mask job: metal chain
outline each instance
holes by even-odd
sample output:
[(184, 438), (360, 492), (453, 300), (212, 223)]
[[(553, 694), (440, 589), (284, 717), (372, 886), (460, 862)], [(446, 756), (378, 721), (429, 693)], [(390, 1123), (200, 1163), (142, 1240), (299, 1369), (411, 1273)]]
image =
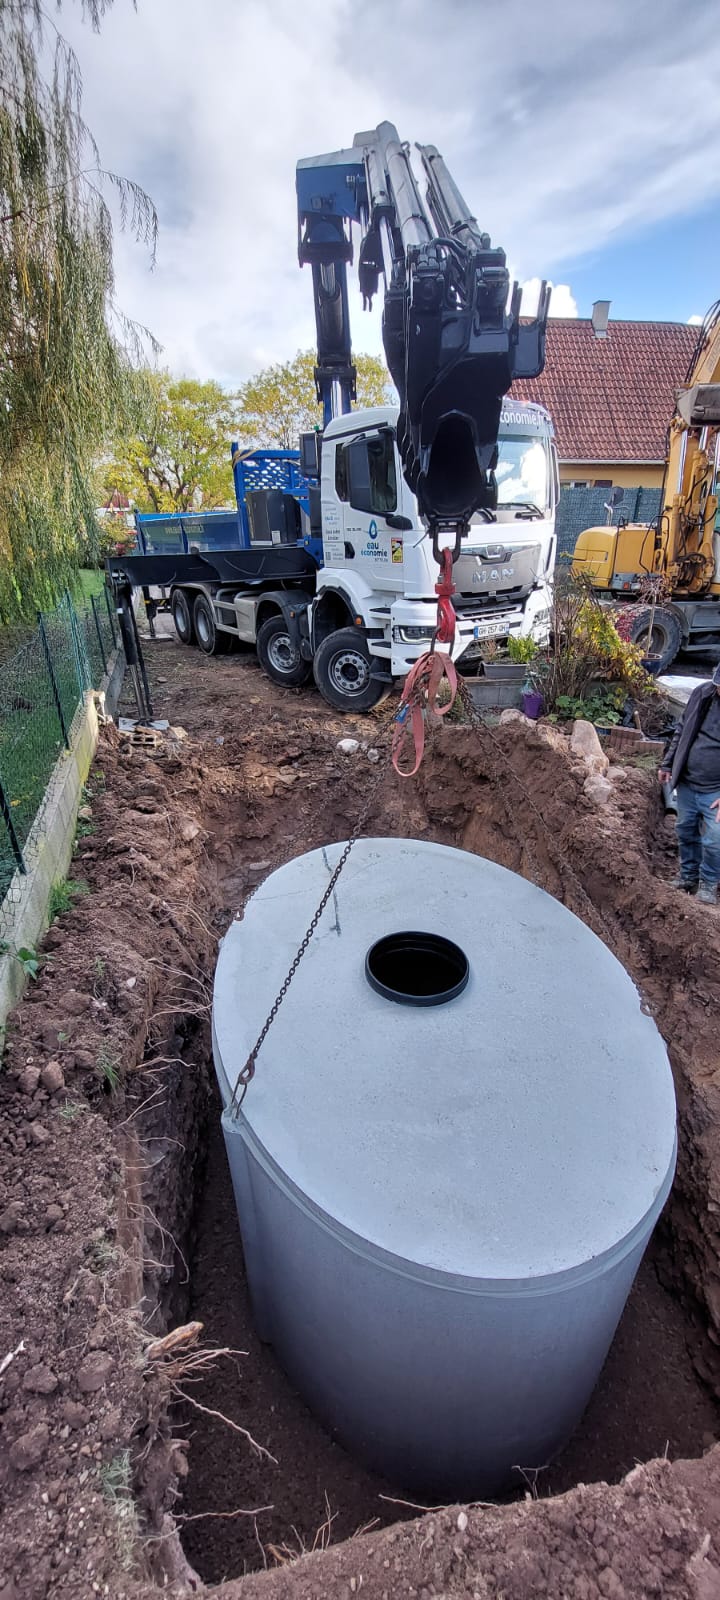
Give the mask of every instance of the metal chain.
[[(370, 786), (350, 837), (344, 847), (311, 921), (254, 1045), (236, 1080), (230, 1106), (231, 1115), (235, 1116), (241, 1107), (250, 1082), (253, 1078), (258, 1054), (283, 1002), (351, 852), (357, 842), (386, 773), (386, 764), (381, 758), (374, 781)], [(384, 731), (386, 738), (397, 714), (393, 708), (392, 721)]]

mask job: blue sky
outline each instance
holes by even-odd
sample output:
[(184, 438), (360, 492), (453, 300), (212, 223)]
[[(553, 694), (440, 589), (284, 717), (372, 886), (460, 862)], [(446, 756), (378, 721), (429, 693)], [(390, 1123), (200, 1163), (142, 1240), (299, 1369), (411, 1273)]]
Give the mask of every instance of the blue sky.
[[(80, 0), (65, 0), (60, 21), (80, 56), (85, 113), (107, 167), (135, 178), (151, 192), (160, 216), (159, 260), (153, 273), (141, 247), (120, 233), (116, 241), (117, 298), (124, 311), (152, 329), (172, 370), (237, 384), (267, 362), (286, 359), (315, 341), (310, 277), (297, 267), (294, 177), (296, 159), (349, 145), (356, 131), (392, 119), (402, 138), (437, 144), (479, 221), (506, 250), (512, 272), (525, 284), (546, 275), (556, 283), (554, 313), (588, 315), (593, 299), (611, 299), (611, 316), (686, 320), (703, 313), (720, 292), (720, 33), (716, 0), (651, 0), (405, 0), (186, 0), (114, 0), (97, 35), (82, 23)], [(353, 289), (353, 339), (356, 350), (380, 350), (379, 314), (364, 317)]]
[(611, 299), (611, 317), (686, 321), (693, 315), (703, 316), (712, 302), (720, 297), (720, 205), (715, 204), (637, 232), (628, 227), (622, 235), (580, 259), (563, 264), (581, 315), (588, 316), (594, 299)]

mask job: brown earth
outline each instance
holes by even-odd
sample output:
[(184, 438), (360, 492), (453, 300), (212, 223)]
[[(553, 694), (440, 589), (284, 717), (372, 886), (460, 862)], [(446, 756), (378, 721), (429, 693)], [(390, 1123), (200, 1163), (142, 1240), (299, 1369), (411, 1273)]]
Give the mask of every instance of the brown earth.
[[(220, 1186), (205, 1188), (205, 1214), (193, 1210), (194, 1183), (204, 1160), (208, 1102), (207, 1021), (215, 939), (252, 885), (286, 855), (348, 834), (375, 769), (363, 751), (348, 759), (334, 748), (342, 735), (380, 742), (388, 708), (357, 722), (337, 718), (311, 693), (271, 689), (248, 656), (211, 660), (160, 641), (147, 651), (158, 713), (189, 730), (189, 741), (166, 741), (155, 756), (124, 749), (112, 730), (103, 735), (92, 792), (92, 833), (78, 841), (77, 873), (90, 889), (49, 933), (41, 975), (12, 1019), (0, 1083), (0, 1144), (4, 1155), (0, 1208), (0, 1363), (23, 1342), (0, 1376), (2, 1531), (0, 1598), (149, 1594), (164, 1570), (179, 1595), (198, 1583), (184, 1563), (170, 1515), (279, 1502), (279, 1522), (249, 1550), (215, 1534), (220, 1518), (182, 1523), (190, 1555), (212, 1577), (264, 1563), (276, 1569), (223, 1585), (217, 1596), (405, 1595), (554, 1596), (712, 1596), (720, 1593), (720, 1448), (693, 1462), (658, 1461), (611, 1488), (601, 1484), (505, 1507), (447, 1511), (350, 1538), (377, 1511), (378, 1484), (361, 1476), (311, 1421), (290, 1440), (293, 1470), (271, 1482), (245, 1442), (191, 1407), (167, 1416), (178, 1383), (208, 1406), (222, 1362), (191, 1389), (181, 1363), (151, 1359), (147, 1343), (202, 1302), (209, 1343), (240, 1342), (218, 1318), (202, 1270), (220, 1302), (212, 1255), (196, 1253), (214, 1230), (219, 1260), (228, 1223)], [(532, 876), (594, 926), (630, 969), (670, 1046), (681, 1117), (680, 1165), (673, 1198), (628, 1312), (586, 1426), (586, 1461), (613, 1477), (648, 1450), (661, 1453), (667, 1417), (670, 1456), (706, 1448), (716, 1436), (720, 1338), (718, 1060), (720, 918), (668, 890), (672, 853), (649, 774), (615, 766), (608, 803), (593, 803), (585, 787), (587, 771), (557, 730), (515, 723), (491, 733), (454, 726), (440, 730), (414, 783), (384, 777), (366, 831), (417, 834), (463, 845)], [(262, 1443), (277, 1442), (296, 1414), (268, 1353), (258, 1352), (234, 1384), (224, 1381), (222, 1407)], [(317, 1499), (325, 1489), (343, 1501), (324, 1552), (290, 1564), (289, 1547), (310, 1546), (325, 1514)], [(226, 1507), (201, 1466), (213, 1459), (233, 1466)], [(557, 1463), (546, 1488), (565, 1488), (582, 1469), (581, 1444), (569, 1466)], [(303, 1466), (310, 1469), (308, 1496), (297, 1481)], [(192, 1285), (185, 1263), (194, 1249)]]

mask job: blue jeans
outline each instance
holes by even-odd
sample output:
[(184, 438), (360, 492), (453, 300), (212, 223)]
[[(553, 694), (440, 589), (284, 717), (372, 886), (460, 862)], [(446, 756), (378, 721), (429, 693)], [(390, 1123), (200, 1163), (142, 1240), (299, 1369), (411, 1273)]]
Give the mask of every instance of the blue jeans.
[(710, 810), (711, 805), (720, 798), (720, 788), (713, 792), (703, 792), (682, 781), (677, 786), (677, 825), (676, 830), (680, 859), (681, 875), (685, 880), (715, 886), (720, 882), (720, 823), (716, 813)]

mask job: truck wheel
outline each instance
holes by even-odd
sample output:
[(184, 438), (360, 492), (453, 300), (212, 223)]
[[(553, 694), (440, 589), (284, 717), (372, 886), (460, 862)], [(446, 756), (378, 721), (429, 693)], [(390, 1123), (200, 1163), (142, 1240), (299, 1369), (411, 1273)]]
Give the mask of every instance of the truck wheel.
[(176, 633), (181, 642), (186, 645), (191, 645), (195, 643), (195, 633), (192, 616), (191, 603), (187, 594), (181, 590), (176, 590), (173, 595), (171, 601), (171, 610)]
[(630, 641), (641, 646), (645, 661), (651, 664), (653, 670), (657, 673), (665, 672), (674, 660), (682, 644), (683, 636), (681, 624), (677, 616), (671, 610), (661, 607), (656, 608), (651, 626), (652, 611), (649, 607), (642, 610), (634, 619), (630, 631)]
[(195, 601), (193, 613), (194, 629), (198, 646), (202, 652), (208, 655), (215, 655), (225, 651), (227, 647), (226, 636), (219, 632), (216, 626), (211, 602), (203, 594), (199, 594)]
[(256, 650), (262, 668), (272, 681), (281, 685), (294, 687), (306, 684), (312, 676), (312, 664), (303, 659), (297, 646), (293, 641), (284, 617), (280, 615), (273, 615), (260, 625), (256, 639)]
[(371, 678), (372, 659), (360, 628), (348, 627), (332, 633), (318, 646), (313, 663), (313, 670), (316, 684), (324, 699), (333, 707), (341, 711), (363, 712), (374, 707), (384, 695), (387, 686), (382, 680)]

